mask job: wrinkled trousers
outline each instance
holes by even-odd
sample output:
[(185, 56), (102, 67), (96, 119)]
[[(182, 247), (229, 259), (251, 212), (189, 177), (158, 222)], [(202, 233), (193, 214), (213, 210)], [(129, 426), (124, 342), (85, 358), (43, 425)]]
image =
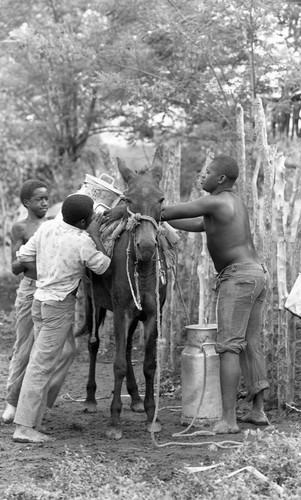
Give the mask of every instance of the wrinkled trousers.
[(13, 348), (13, 352), (9, 367), (9, 371), (6, 388), (7, 392), (7, 402), (16, 408), (23, 379), (30, 356), (31, 351), (34, 341), (34, 326), (31, 311), (33, 301), (33, 297), (36, 290), (36, 281), (25, 276), (24, 276), (21, 281), (18, 289), (15, 303), (16, 319), (15, 332), (16, 330), (16, 339)]
[(76, 347), (72, 329), (75, 307), (75, 296), (70, 294), (62, 301), (48, 301), (44, 302), (34, 299), (32, 310), (32, 315), (34, 323), (34, 332), (35, 340), (29, 362), (24, 377), (14, 422), (20, 425), (31, 427), (37, 427), (41, 425), (46, 406), (51, 407), (54, 403), (76, 354)]
[(248, 391), (247, 401), (251, 401), (256, 394), (269, 387), (267, 380), (262, 341), (263, 327), (263, 315), (265, 300), (270, 284), (270, 277), (264, 264), (250, 263), (236, 263), (224, 269), (216, 278), (217, 304), (216, 308), (217, 314), (217, 340), (215, 348), (217, 353), (231, 352), (239, 355), (242, 374)]

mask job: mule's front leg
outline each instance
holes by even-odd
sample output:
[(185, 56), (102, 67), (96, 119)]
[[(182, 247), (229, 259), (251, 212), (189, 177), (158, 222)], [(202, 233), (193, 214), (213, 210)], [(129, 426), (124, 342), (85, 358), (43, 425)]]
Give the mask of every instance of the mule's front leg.
[(153, 427), (154, 432), (160, 432), (162, 427), (160, 422), (158, 418), (154, 423), (153, 422), (155, 411), (154, 388), (154, 380), (156, 368), (156, 344), (157, 334), (156, 321), (153, 317), (145, 323), (145, 332), (146, 344), (145, 348), (144, 371), (145, 381), (146, 387), (144, 403), (145, 409), (147, 416), (147, 429), (150, 433), (153, 425)]
[(99, 341), (98, 336), (93, 343), (88, 340), (89, 362), (89, 372), (88, 381), (86, 387), (87, 394), (84, 403), (85, 409), (84, 411), (91, 413), (96, 413), (96, 408), (97, 402), (95, 396), (97, 386), (96, 383), (96, 363), (97, 355), (99, 347)]
[(114, 393), (113, 398), (110, 409), (111, 413), (110, 425), (106, 433), (106, 436), (111, 439), (119, 440), (122, 436), (122, 430), (120, 424), (120, 416), (122, 408), (121, 395), (121, 390), (123, 381), (126, 374), (126, 362), (124, 358), (116, 356), (116, 359), (114, 365)]
[(128, 335), (126, 351), (127, 369), (126, 379), (128, 392), (131, 397), (131, 410), (134, 412), (144, 412), (144, 404), (139, 394), (138, 388), (132, 364), (132, 347), (133, 335), (136, 329), (138, 323), (138, 319), (135, 319), (132, 324), (129, 331)]
[(114, 393), (111, 405), (111, 415), (110, 426), (106, 433), (106, 436), (112, 439), (121, 439), (122, 435), (122, 430), (120, 426), (120, 416), (122, 407), (121, 394), (122, 384), (127, 372), (126, 355), (126, 339), (129, 326), (131, 322), (126, 312), (122, 309), (115, 306), (113, 318), (114, 318), (114, 328), (116, 348), (116, 352), (114, 366)]

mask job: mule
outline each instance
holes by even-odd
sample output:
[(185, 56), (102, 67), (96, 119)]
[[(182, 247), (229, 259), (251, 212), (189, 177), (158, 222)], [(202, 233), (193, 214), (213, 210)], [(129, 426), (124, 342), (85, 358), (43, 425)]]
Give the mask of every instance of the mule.
[[(96, 389), (95, 376), (95, 369), (97, 353), (99, 347), (98, 328), (104, 318), (107, 309), (113, 311), (113, 319), (116, 350), (114, 366), (114, 390), (110, 410), (111, 414), (110, 423), (106, 434), (108, 438), (119, 439), (123, 436), (120, 424), (120, 416), (122, 408), (121, 389), (125, 377), (128, 392), (131, 398), (131, 411), (146, 411), (148, 431), (160, 432), (161, 428), (159, 420), (153, 422), (155, 410), (154, 391), (154, 379), (156, 368), (156, 343), (162, 316), (162, 309), (166, 295), (166, 262), (164, 253), (159, 243), (160, 217), (164, 195), (159, 186), (162, 175), (162, 149), (158, 147), (150, 168), (135, 172), (128, 168), (122, 161), (118, 160), (118, 168), (127, 186), (124, 195), (127, 211), (126, 215), (127, 221), (114, 246), (111, 263), (111, 276), (107, 278), (93, 274), (91, 276), (92, 287), (87, 301), (90, 312), (87, 313), (88, 327), (95, 335), (94, 342), (89, 342), (90, 363), (86, 403), (87, 410), (94, 411), (96, 406), (95, 393)], [(133, 336), (139, 321), (143, 322), (145, 347), (143, 368), (145, 380), (145, 392), (144, 403), (140, 398), (131, 359)]]

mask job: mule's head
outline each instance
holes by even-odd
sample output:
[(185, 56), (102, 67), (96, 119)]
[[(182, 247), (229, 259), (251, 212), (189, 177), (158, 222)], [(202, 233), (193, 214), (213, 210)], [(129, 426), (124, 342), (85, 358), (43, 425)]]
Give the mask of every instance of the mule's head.
[(127, 167), (123, 162), (118, 159), (118, 168), (124, 180), (127, 184), (127, 188), (124, 193), (126, 203), (128, 207), (129, 213), (138, 214), (142, 216), (135, 230), (136, 253), (138, 260), (146, 261), (152, 259), (155, 253), (157, 242), (158, 223), (160, 219), (161, 207), (164, 200), (164, 195), (159, 185), (162, 175), (162, 155), (163, 149), (160, 145), (156, 152), (151, 167), (137, 172), (135, 172)]

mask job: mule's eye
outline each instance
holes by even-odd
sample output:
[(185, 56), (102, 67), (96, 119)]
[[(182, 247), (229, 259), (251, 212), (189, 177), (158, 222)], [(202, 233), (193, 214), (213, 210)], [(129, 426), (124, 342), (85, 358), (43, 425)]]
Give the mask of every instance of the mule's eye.
[(160, 205), (161, 204), (164, 202), (165, 198), (163, 196), (159, 201)]

